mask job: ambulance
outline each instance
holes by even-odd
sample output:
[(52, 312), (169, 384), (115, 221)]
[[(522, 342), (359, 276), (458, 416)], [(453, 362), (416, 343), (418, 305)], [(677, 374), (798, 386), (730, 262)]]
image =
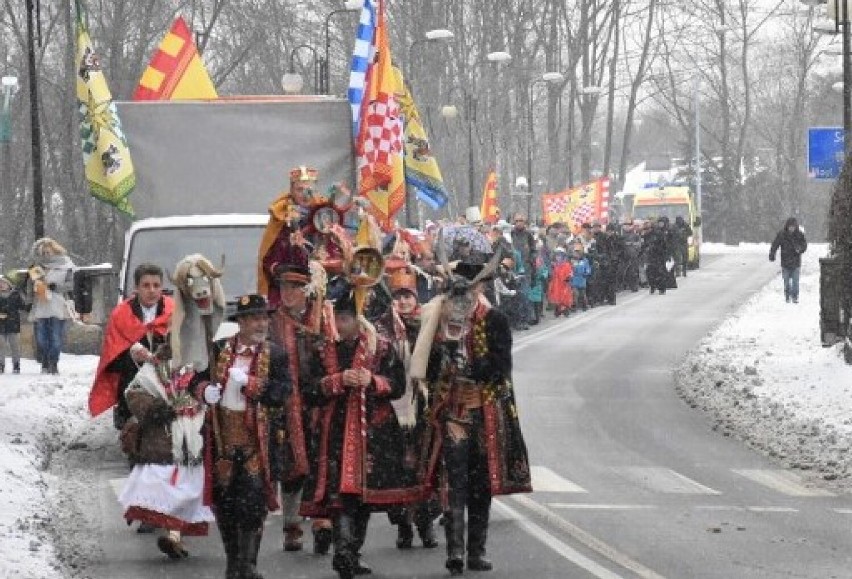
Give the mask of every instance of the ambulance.
[(691, 226), (693, 233), (688, 240), (688, 266), (693, 269), (697, 269), (700, 264), (701, 220), (697, 212), (694, 196), (688, 186), (670, 186), (672, 185), (646, 188), (637, 192), (634, 197), (632, 215), (634, 221), (653, 221), (663, 216), (668, 217), (670, 224), (674, 223), (676, 217), (680, 216)]

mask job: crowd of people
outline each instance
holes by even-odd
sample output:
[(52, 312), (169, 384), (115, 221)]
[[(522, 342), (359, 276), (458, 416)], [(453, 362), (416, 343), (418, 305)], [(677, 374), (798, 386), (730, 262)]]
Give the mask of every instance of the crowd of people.
[[(486, 297), (502, 256), (499, 250), (483, 260), (468, 257), (450, 261), (442, 235), (421, 238), (399, 229), (383, 247), (375, 222), (364, 211), (356, 234), (345, 231), (328, 210), (336, 207), (316, 190), (317, 171), (302, 166), (291, 171), (290, 189), (272, 203), (265, 235), (258, 243), (258, 292), (239, 297), (228, 317), (238, 327), (234, 335), (213, 341), (213, 330), (223, 310), (218, 278), (229, 274), (211, 268), (201, 256), (187, 256), (191, 266), (178, 265), (170, 277), (177, 286), (173, 296), (163, 293), (164, 271), (155, 265), (143, 263), (135, 272), (136, 294), (115, 309), (105, 331), (104, 349), (88, 402), (93, 416), (111, 409), (132, 469), (119, 499), (128, 524), (139, 521), (139, 532), (158, 532), (157, 548), (177, 561), (189, 555), (185, 536), (205, 536), (214, 520), (223, 543), (226, 579), (259, 579), (258, 554), (268, 513), (280, 507), (283, 513), (283, 552), (301, 551), (309, 527), (315, 554), (332, 553), (331, 566), (342, 579), (372, 572), (362, 558), (371, 513), (383, 512), (398, 529), (396, 547), (412, 549), (416, 532), (424, 549), (438, 547), (437, 521), (443, 525), (447, 552), (443, 565), (452, 575), (492, 569), (486, 550), (492, 496), (532, 491), (527, 453), (519, 422), (512, 380), (512, 335), (508, 317)], [(531, 238), (528, 257), (534, 260), (538, 252)]]
[[(673, 223), (665, 216), (655, 220), (612, 222), (603, 226), (598, 222), (584, 223), (575, 231), (568, 224), (558, 223), (544, 227), (530, 227), (526, 216), (516, 213), (511, 224), (503, 220), (491, 226), (478, 221), (478, 212), (473, 207), (460, 222), (488, 237), (492, 251), (500, 250), (503, 255), (497, 275), (487, 291), (493, 304), (508, 316), (512, 330), (523, 331), (539, 323), (547, 311), (558, 317), (602, 305), (615, 305), (619, 291), (637, 291), (641, 288), (649, 288), (651, 294), (665, 295), (666, 291), (677, 287), (676, 276), (686, 277), (689, 266), (689, 241), (694, 232), (682, 217), (678, 216)], [(467, 252), (465, 239), (459, 239), (454, 246), (454, 257), (463, 257)]]

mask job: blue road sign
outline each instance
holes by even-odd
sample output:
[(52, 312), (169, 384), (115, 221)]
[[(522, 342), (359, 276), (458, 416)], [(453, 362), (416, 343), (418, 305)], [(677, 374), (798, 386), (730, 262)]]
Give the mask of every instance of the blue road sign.
[(808, 146), (807, 165), (809, 178), (819, 180), (833, 180), (838, 178), (843, 164), (844, 156), (844, 130), (839, 127), (810, 127), (808, 131)]

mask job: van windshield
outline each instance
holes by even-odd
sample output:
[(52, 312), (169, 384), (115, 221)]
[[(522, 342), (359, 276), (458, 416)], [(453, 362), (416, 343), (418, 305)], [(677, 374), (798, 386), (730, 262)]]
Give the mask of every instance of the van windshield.
[(227, 299), (257, 291), (256, 282), (257, 255), (264, 229), (264, 225), (218, 226), (186, 227), (139, 230), (131, 238), (123, 289), (126, 298), (134, 292), (133, 272), (139, 264), (149, 262), (159, 265), (167, 274), (164, 284), (168, 289), (174, 289), (168, 278), (178, 261), (189, 254), (200, 253), (206, 257), (218, 268), (225, 255), (225, 266), (222, 281)]
[(689, 212), (689, 206), (684, 203), (676, 204), (634, 205), (633, 212), (633, 218), (641, 220), (653, 220), (664, 216), (669, 218), (670, 222), (674, 221), (675, 217), (681, 216), (686, 223), (690, 223)]

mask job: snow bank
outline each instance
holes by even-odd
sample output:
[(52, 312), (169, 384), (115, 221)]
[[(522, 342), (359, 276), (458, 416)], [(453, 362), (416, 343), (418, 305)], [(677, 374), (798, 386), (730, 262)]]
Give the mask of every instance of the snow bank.
[[(685, 360), (676, 373), (679, 392), (690, 405), (709, 412), (716, 420), (715, 428), (727, 436), (735, 436), (789, 467), (813, 472), (812, 476), (834, 481), (837, 487), (852, 487), (852, 367), (843, 362), (841, 345), (822, 349), (819, 334), (819, 273), (818, 258), (827, 255), (827, 246), (812, 244), (804, 255), (800, 284), (800, 304), (785, 303), (780, 274), (707, 337)], [(758, 244), (738, 248), (714, 244), (712, 252), (768, 251), (768, 245)]]

